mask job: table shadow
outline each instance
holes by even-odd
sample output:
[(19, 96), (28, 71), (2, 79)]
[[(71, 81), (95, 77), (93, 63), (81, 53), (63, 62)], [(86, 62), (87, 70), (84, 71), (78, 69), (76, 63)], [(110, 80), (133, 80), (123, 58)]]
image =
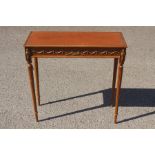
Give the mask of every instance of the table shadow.
[[(119, 106), (130, 107), (155, 107), (155, 89), (151, 89), (135, 88), (122, 88), (119, 102)], [(101, 93), (103, 96), (103, 104), (100, 104), (102, 105), (87, 108), (60, 115), (55, 116), (46, 118), (45, 119), (41, 119), (40, 122), (43, 121), (54, 119), (65, 116), (83, 112), (93, 110), (104, 107), (111, 106), (111, 99), (112, 89), (104, 89), (106, 90), (101, 90), (89, 93), (76, 96), (50, 102), (42, 104), (40, 105), (42, 106), (50, 104), (60, 103), (63, 101), (65, 101), (83, 97), (94, 95)], [(119, 121), (117, 122), (120, 123), (121, 123), (136, 119), (150, 115), (151, 115), (155, 114), (155, 111), (154, 111), (152, 112), (151, 112), (136, 116), (132, 117)]]

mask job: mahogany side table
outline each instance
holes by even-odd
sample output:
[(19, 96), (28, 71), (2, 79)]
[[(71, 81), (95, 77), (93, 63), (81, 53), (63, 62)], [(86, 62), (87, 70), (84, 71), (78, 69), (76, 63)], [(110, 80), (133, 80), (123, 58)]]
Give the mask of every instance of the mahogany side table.
[[(34, 69), (36, 84), (36, 88), (37, 100), (39, 106), (40, 104), (39, 80), (38, 65), (38, 58), (113, 58), (114, 60), (113, 78), (112, 87), (112, 105), (115, 105), (114, 123), (117, 123), (118, 108), (120, 92), (122, 77), (123, 69), (123, 65), (125, 60), (127, 44), (126, 43), (122, 33), (120, 32), (43, 32), (40, 31), (36, 32), (31, 32), (28, 37), (24, 45), (25, 49), (25, 53), (26, 59), (28, 66), (28, 70), (31, 90), (34, 109), (36, 121), (38, 122), (38, 116), (36, 100), (34, 80), (33, 71), (33, 67)], [(34, 66), (32, 63), (32, 59), (34, 59)]]

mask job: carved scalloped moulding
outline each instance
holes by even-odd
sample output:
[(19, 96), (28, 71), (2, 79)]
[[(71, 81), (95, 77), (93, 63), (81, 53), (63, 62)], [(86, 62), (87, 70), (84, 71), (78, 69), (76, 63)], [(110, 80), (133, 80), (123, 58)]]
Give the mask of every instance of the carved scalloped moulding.
[(45, 54), (56, 55), (73, 56), (120, 56), (120, 57), (124, 55), (125, 55), (125, 50), (119, 49), (105, 49), (107, 50), (103, 49), (51, 49), (53, 50), (49, 49), (44, 50), (42, 49), (43, 50), (30, 49), (26, 49), (26, 60), (29, 62), (31, 62), (31, 56), (34, 54)]
[(92, 56), (94, 55), (105, 56), (103, 55), (108, 56), (120, 55), (120, 52), (122, 51), (118, 50), (59, 50), (55, 49), (53, 50), (39, 50), (35, 51), (37, 50), (32, 50), (32, 54), (47, 54), (58, 55), (73, 56), (79, 56), (92, 55)]

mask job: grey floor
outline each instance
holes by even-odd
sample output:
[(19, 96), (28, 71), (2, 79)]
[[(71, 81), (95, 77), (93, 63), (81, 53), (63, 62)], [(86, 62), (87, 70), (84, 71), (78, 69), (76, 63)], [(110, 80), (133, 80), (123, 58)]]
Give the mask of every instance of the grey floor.
[[(0, 128), (83, 128), (155, 128), (155, 27), (0, 27)], [(122, 87), (118, 119), (119, 123), (116, 125), (113, 124), (113, 119), (114, 109), (110, 106), (113, 60), (109, 59), (39, 59), (41, 98), (41, 102), (42, 106), (38, 107), (40, 123), (36, 123), (34, 116), (30, 91), (28, 78), (26, 61), (25, 61), (23, 45), (28, 34), (34, 30), (65, 31), (122, 31), (126, 39), (128, 46), (126, 61), (124, 67), (124, 74), (122, 83)]]

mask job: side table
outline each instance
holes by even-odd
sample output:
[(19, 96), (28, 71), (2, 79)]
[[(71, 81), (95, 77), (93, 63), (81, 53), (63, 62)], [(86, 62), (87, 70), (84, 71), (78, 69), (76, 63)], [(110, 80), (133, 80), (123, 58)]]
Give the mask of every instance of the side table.
[[(123, 70), (123, 65), (125, 60), (127, 44), (126, 43), (122, 33), (120, 32), (52, 32), (36, 31), (30, 33), (24, 45), (26, 59), (28, 66), (29, 77), (33, 103), (36, 121), (39, 122), (36, 100), (40, 106), (40, 98), (39, 83), (38, 62), (38, 58), (113, 58), (114, 60), (113, 78), (112, 87), (112, 105), (115, 106), (114, 123), (117, 123), (118, 108), (120, 92), (122, 78)], [(36, 84), (36, 96), (35, 93), (35, 87), (34, 82), (33, 69), (34, 69)], [(32, 59), (34, 59), (34, 66), (32, 63)], [(37, 100), (36, 98), (37, 95)]]

